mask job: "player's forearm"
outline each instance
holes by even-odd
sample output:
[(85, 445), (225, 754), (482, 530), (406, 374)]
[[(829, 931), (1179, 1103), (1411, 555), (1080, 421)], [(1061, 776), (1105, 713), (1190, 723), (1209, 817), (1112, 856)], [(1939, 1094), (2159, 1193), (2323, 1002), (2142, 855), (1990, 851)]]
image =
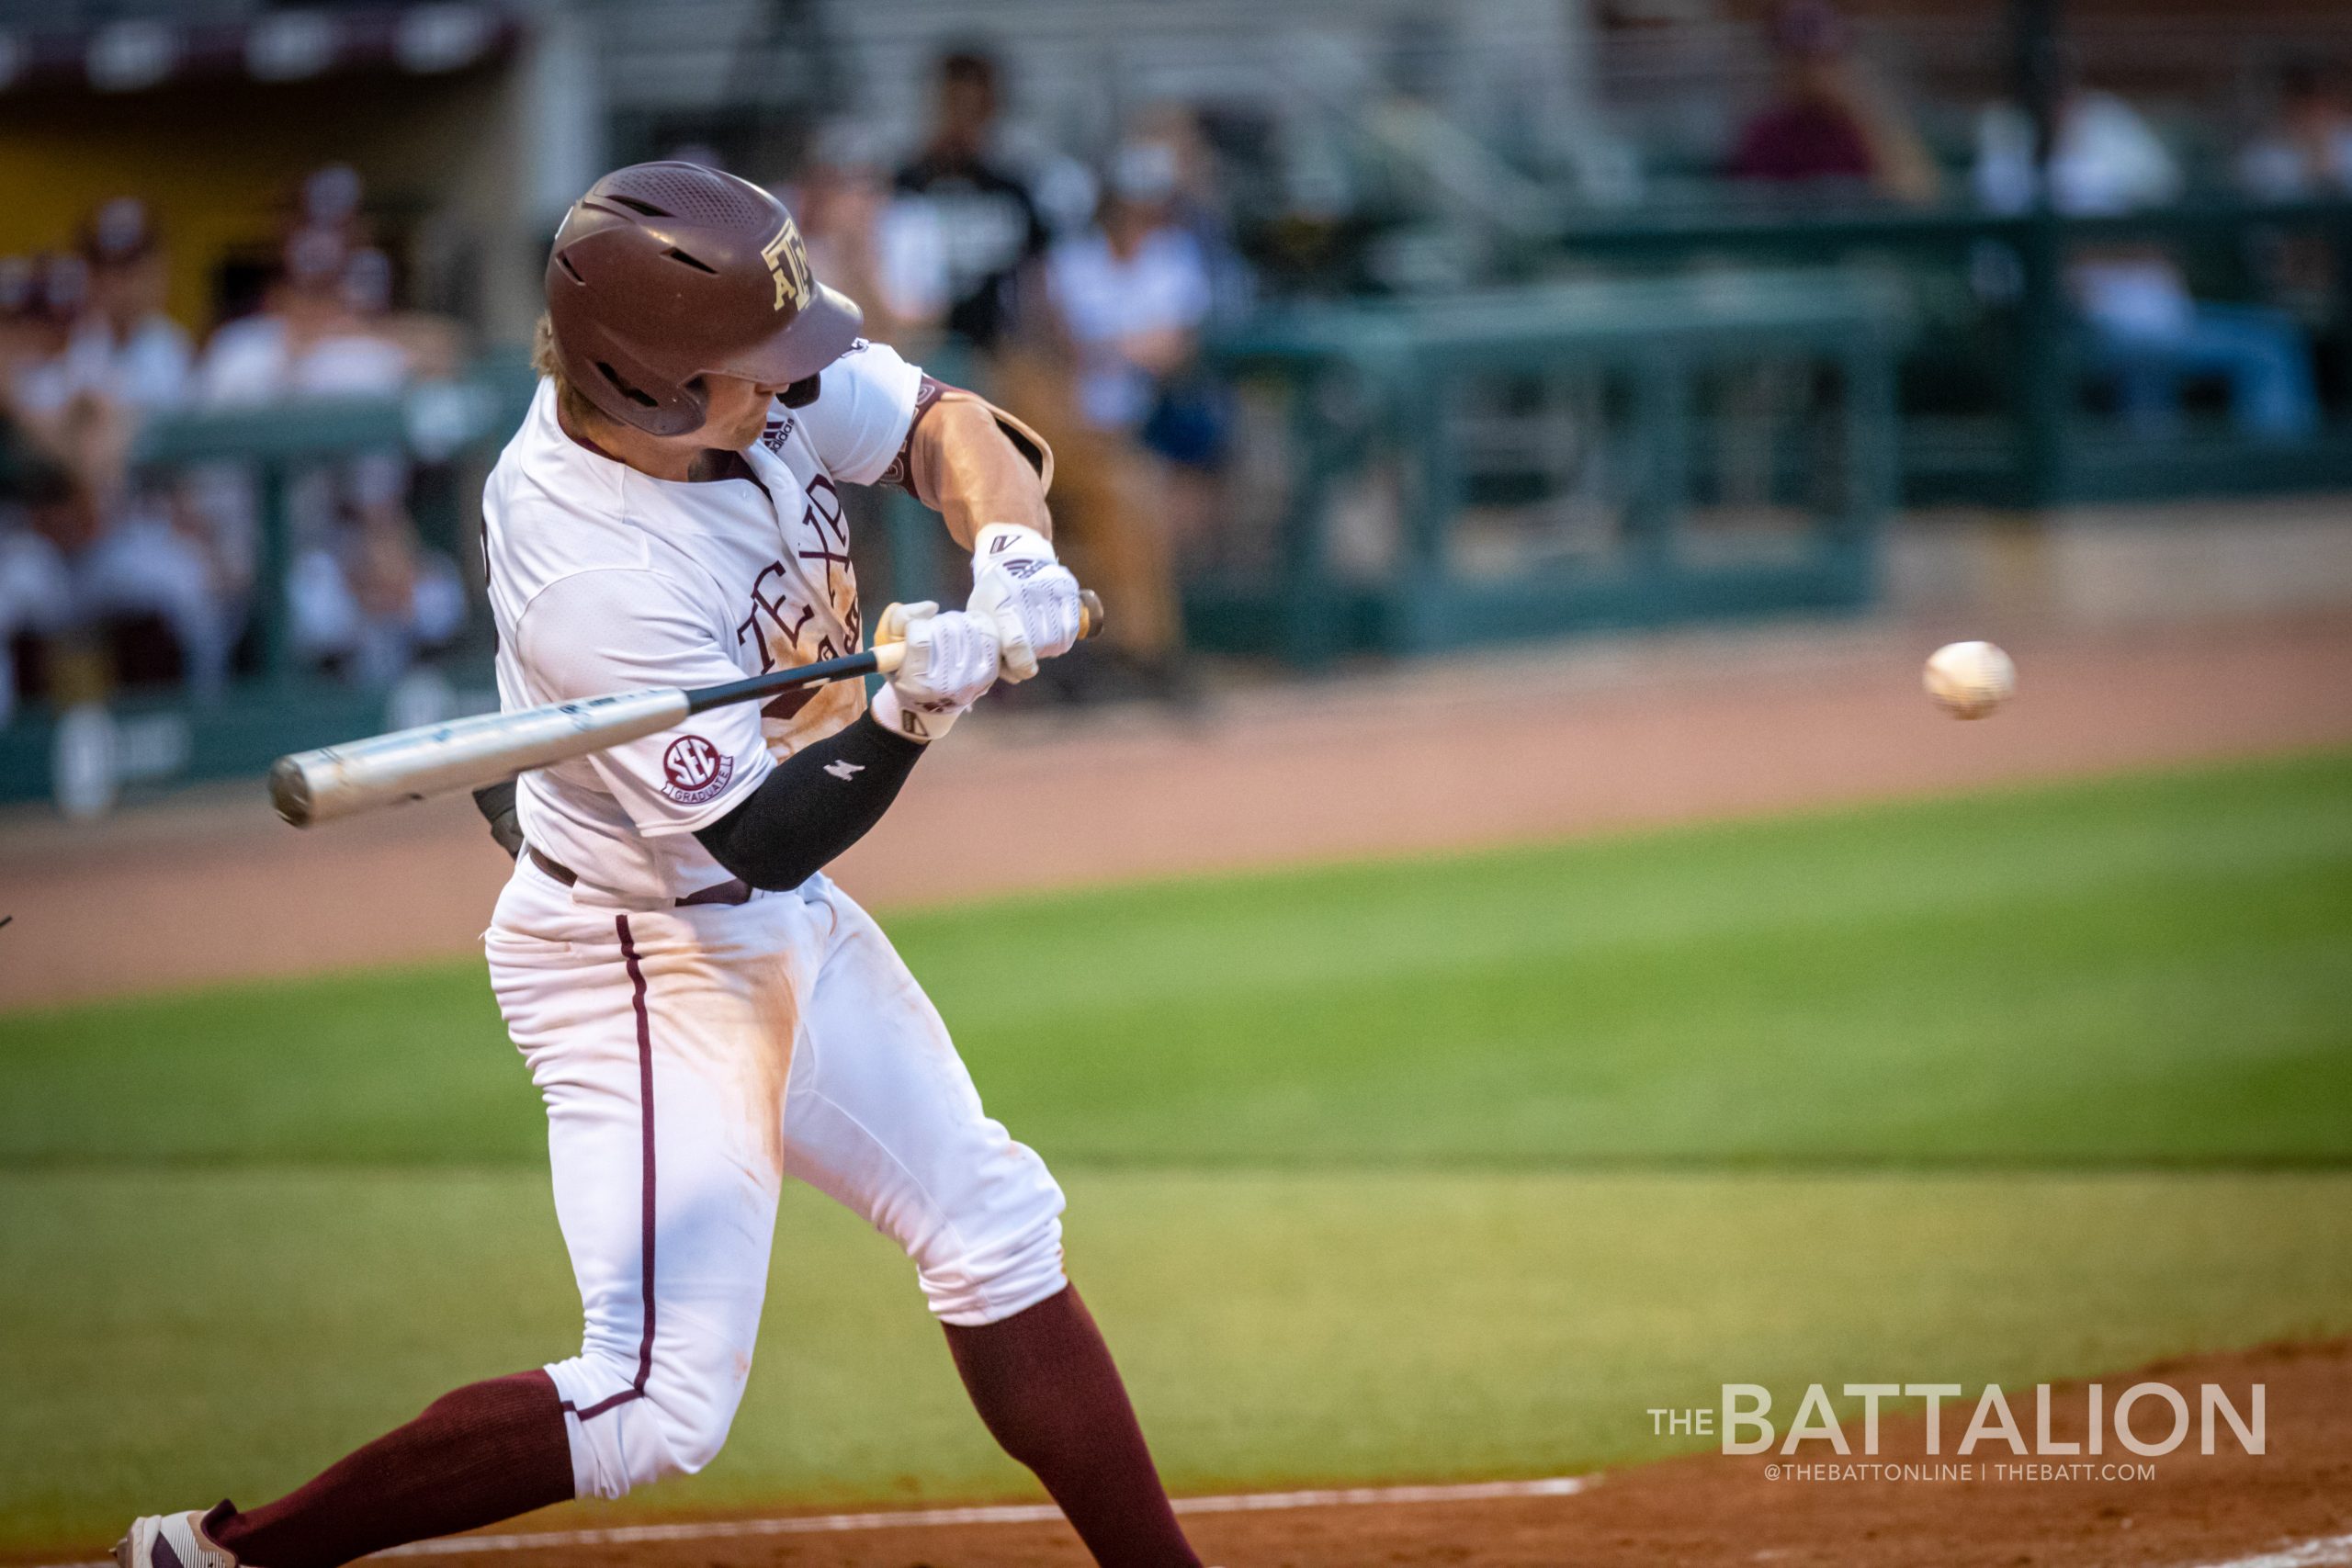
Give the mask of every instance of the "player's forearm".
[(941, 513), (953, 537), (970, 549), (980, 528), (994, 523), (1020, 524), (1050, 537), (1051, 525), (1044, 484), (1037, 470), (1009, 437), (986, 405), (975, 400), (947, 400), (930, 410), (915, 429), (910, 451), (915, 494)]
[(754, 887), (779, 890), (796, 887), (854, 844), (886, 813), (925, 747), (882, 728), (865, 716), (839, 732), (803, 748), (779, 764), (751, 796), (717, 822), (696, 830), (695, 837), (721, 866)]

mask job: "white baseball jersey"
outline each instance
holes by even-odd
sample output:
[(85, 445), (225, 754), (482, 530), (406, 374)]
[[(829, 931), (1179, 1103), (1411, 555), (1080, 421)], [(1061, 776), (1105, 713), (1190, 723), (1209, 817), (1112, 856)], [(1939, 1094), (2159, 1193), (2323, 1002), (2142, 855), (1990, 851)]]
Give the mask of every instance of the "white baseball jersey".
[[(484, 542), (502, 705), (510, 710), (651, 686), (701, 687), (856, 651), (864, 640), (840, 484), (876, 481), (903, 447), (915, 412), (922, 374), (888, 347), (861, 341), (823, 372), (820, 397), (798, 410), (773, 404), (765, 432), (736, 477), (693, 482), (652, 479), (569, 436), (558, 423), (553, 382), (545, 380), (484, 489)], [(529, 842), (578, 874), (582, 887), (625, 903), (662, 904), (731, 878), (692, 835), (741, 804), (784, 756), (851, 723), (865, 705), (862, 684), (845, 681), (756, 705), (716, 708), (666, 732), (522, 775), (518, 820)]]
[[(535, 848), (578, 874), (569, 886), (522, 856), (495, 909), (484, 949), (502, 1014), (546, 1101), (556, 1210), (583, 1302), (581, 1351), (547, 1366), (564, 1409), (577, 1495), (611, 1497), (667, 1474), (697, 1470), (717, 1453), (741, 1398), (757, 1343), (779, 1191), (787, 1176), (813, 1184), (902, 1246), (933, 1313), (952, 1325), (1000, 1322), (1063, 1290), (1059, 1190), (1041, 1159), (987, 1115), (941, 1019), (876, 923), (820, 872), (796, 888), (682, 907), (674, 899), (730, 879), (691, 834), (736, 806), (794, 749), (849, 723), (863, 707), (863, 686), (849, 681), (773, 705), (717, 709), (668, 732), (522, 777), (521, 825)], [(838, 484), (878, 479), (903, 448), (922, 378), (887, 347), (861, 345), (824, 370), (820, 397), (798, 411), (777, 407), (735, 477), (692, 484), (651, 479), (567, 437), (548, 383), (487, 484), (485, 538), (502, 700), (509, 708), (650, 685), (702, 686), (856, 649), (862, 633)]]

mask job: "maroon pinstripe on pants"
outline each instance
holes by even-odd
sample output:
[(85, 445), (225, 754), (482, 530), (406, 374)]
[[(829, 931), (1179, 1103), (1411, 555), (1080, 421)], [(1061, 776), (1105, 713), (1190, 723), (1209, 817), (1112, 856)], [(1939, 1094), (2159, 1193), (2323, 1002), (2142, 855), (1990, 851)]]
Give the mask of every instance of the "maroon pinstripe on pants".
[[(616, 916), (616, 929), (631, 987), (639, 1061), (641, 1137), (641, 1280), (642, 1329), (635, 1378), (628, 1388), (575, 1413), (584, 1422), (623, 1404), (643, 1397), (650, 1376), (656, 1317), (655, 1296), (656, 1237), (656, 1158), (653, 1071), (646, 982), (628, 917)], [(574, 1409), (567, 1401), (564, 1409)]]

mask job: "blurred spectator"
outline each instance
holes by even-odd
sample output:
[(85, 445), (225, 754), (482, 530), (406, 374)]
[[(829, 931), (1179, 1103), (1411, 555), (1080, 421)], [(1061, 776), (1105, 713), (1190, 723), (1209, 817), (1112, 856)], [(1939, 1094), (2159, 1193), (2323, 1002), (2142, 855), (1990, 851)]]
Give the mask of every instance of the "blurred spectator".
[(1174, 188), (1167, 205), (1168, 221), (1193, 236), (1207, 268), (1211, 286), (1212, 317), (1221, 322), (1235, 322), (1246, 316), (1255, 302), (1255, 281), (1235, 239), (1235, 216), (1220, 175), (1216, 155), (1204, 134), (1199, 116), (1186, 104), (1166, 102), (1141, 112), (1127, 140), (1131, 147), (1164, 146), (1174, 164)]
[(18, 694), (17, 654), (62, 632), (70, 619), (71, 588), (65, 575), (62, 552), (34, 524), (36, 510), (48, 504), (66, 477), (20, 418), (16, 392), (21, 377), (55, 347), (47, 318), (40, 267), (28, 257), (0, 257), (0, 727), (11, 716)]
[[(2220, 376), (2230, 385), (2232, 412), (2240, 430), (2266, 439), (2289, 440), (2309, 436), (2319, 422), (2308, 341), (2290, 314), (2260, 306), (2215, 304), (2194, 299), (2178, 267), (2161, 248), (2142, 243), (2085, 247), (2069, 265), (2069, 283), (2087, 332), (2090, 367), (2113, 378), (2126, 421), (2142, 434), (2161, 435), (2177, 425), (2181, 381), (2189, 376)], [(2165, 143), (2131, 106), (2111, 94), (2090, 91), (2072, 80), (2063, 83), (2048, 163), (2049, 201), (2066, 215), (2113, 215), (2176, 200), (2184, 182)], [(2020, 211), (2032, 202), (2037, 188), (2032, 125), (2021, 109), (1996, 105), (1980, 120), (1976, 188), (1987, 207)]]
[[(300, 475), (289, 488), (292, 562), (287, 584), (289, 639), (299, 658), (339, 668), (368, 683), (395, 679), (418, 653), (446, 644), (462, 628), (465, 606), (461, 578), (452, 561), (421, 544), (405, 506), (411, 469), (402, 453), (370, 453)], [(221, 327), (208, 349), (198, 378), (202, 397), (212, 407), (268, 404), (300, 398), (390, 397), (424, 373), (445, 374), (454, 357), (453, 333), (432, 321), (390, 314), (390, 265), (379, 251), (346, 249), (343, 238), (344, 227), (298, 229), (284, 247), (283, 273), (261, 311)], [(200, 506), (218, 516), (250, 518), (252, 501), (228, 476), (209, 475)]]
[(188, 394), (192, 353), (189, 334), (163, 310), (168, 279), (166, 256), (143, 203), (130, 197), (104, 203), (85, 224), (79, 254), (85, 272), (86, 308), (78, 311), (40, 394), (59, 408), (77, 394), (96, 394), (118, 407), (142, 414), (180, 405)]
[(17, 255), (0, 256), (0, 410), (7, 407), (17, 370), (37, 355), (39, 345), (33, 334), (33, 313), (39, 288), (38, 267), (32, 258)]
[(2274, 118), (2262, 134), (2244, 150), (2238, 163), (2239, 184), (2249, 195), (2267, 200), (2294, 200), (2352, 195), (2352, 103), (2340, 69), (2306, 60), (2290, 64), (2279, 73)]
[(792, 204), (815, 272), (864, 307), (866, 336), (904, 348), (916, 359), (942, 324), (948, 304), (947, 243), (937, 209), (931, 201), (895, 194), (882, 167), (845, 129), (823, 136)]
[(10, 468), (6, 493), (0, 495), (0, 728), (9, 721), (19, 694), (18, 652), (44, 649), (70, 627), (73, 618), (73, 588), (62, 551), (39, 524), (45, 510), (65, 497), (67, 481), (63, 472), (16, 441), (0, 457)]
[[(2256, 200), (2286, 202), (2340, 198), (2352, 194), (2352, 107), (2339, 67), (2309, 60), (2290, 62), (2278, 72), (2269, 123), (2241, 152), (2235, 171), (2241, 190)], [(2324, 337), (2330, 337), (2341, 306), (2339, 243), (2325, 232), (2298, 231), (2262, 226), (2248, 234), (2248, 258), (2264, 281), (2265, 292)]]
[[(1175, 465), (1170, 494), (1170, 529), (1182, 550), (1201, 547), (1220, 496), (1213, 475), (1225, 466), (1230, 444), (1232, 389), (1195, 364), (1196, 337), (1209, 324), (1235, 325), (1255, 304), (1255, 278), (1232, 239), (1233, 224), (1213, 153), (1190, 107), (1168, 103), (1139, 115), (1114, 172), (1146, 206), (1158, 199), (1159, 231), (1189, 238), (1206, 284), (1206, 311), (1188, 323), (1188, 340), (1175, 365), (1155, 377), (1150, 409), (1136, 434), (1145, 446)], [(1164, 199), (1156, 194), (1162, 175), (1173, 174)]]
[[(110, 666), (117, 682), (181, 678), (201, 697), (220, 691), (254, 585), (257, 512), (251, 475), (233, 462), (199, 465), (161, 481), (131, 462), (141, 421), (195, 400), (212, 408), (260, 407), (305, 399), (393, 396), (417, 378), (448, 375), (458, 367), (459, 340), (449, 322), (392, 311), (393, 265), (370, 245), (357, 175), (339, 165), (316, 172), (298, 187), (281, 266), (259, 311), (222, 327), (198, 360), (186, 332), (164, 312), (166, 257), (145, 205), (129, 197), (105, 203), (84, 223), (75, 254), (0, 263), (0, 718), (19, 696), (17, 654), (30, 649), (53, 689), (62, 670)], [(397, 449), (318, 467), (290, 481), (289, 637), (300, 655), (378, 682), (395, 677), (417, 652), (452, 638), (465, 617), (462, 581), (450, 560), (422, 547), (407, 510), (409, 460)]]
[[(2083, 87), (2070, 73), (2061, 87), (2049, 164), (2050, 202), (2059, 212), (2074, 215), (2109, 215), (2170, 204), (2182, 193), (2183, 177), (2167, 146), (2139, 113), (2117, 95)], [(2031, 204), (2037, 186), (2032, 123), (2024, 111), (2009, 104), (1990, 106), (1980, 118), (1974, 182), (1980, 200), (1996, 211), (2021, 211)]]
[(109, 203), (85, 226), (85, 255), (50, 258), (29, 299), (31, 325), (13, 335), (12, 411), (32, 456), (31, 477), (9, 545), (8, 574), (17, 586), (40, 582), (45, 636), (84, 628), (107, 648), (118, 676), (134, 681), (180, 677), (201, 698), (217, 694), (225, 682), (233, 628), (200, 542), (178, 526), (164, 493), (137, 482), (129, 460), (139, 419), (177, 401), (186, 386), (186, 341), (175, 324), (160, 317), (155, 248), (136, 204)]
[(1047, 288), (1058, 325), (1075, 350), (1078, 407), (1089, 424), (1097, 430), (1136, 432), (1150, 415), (1162, 383), (1191, 363), (1197, 345), (1196, 333), (1212, 308), (1212, 283), (1201, 244), (1174, 217), (1178, 169), (1173, 152), (1163, 143), (1137, 141), (1119, 150), (1096, 229), (1056, 245), (1047, 263)]
[(1790, 186), (1846, 185), (1896, 199), (1922, 203), (1935, 199), (1940, 182), (1936, 166), (1905, 112), (1866, 77), (1852, 53), (1850, 28), (1842, 16), (1824, 0), (1791, 0), (1776, 11), (1769, 29), (1776, 73), (1775, 98), (1744, 128), (1726, 170), (1733, 179)]
[(407, 383), (412, 357), (401, 344), (372, 323), (380, 310), (364, 315), (353, 303), (365, 293), (348, 288), (355, 257), (335, 230), (310, 228), (295, 231), (284, 246), (281, 276), (266, 296), (262, 310), (220, 326), (207, 347), (198, 377), (199, 400), (212, 408), (263, 404), (297, 397), (357, 397), (391, 395)]
[(1175, 473), (1141, 439), (1167, 389), (1192, 366), (1212, 302), (1212, 279), (1200, 243), (1174, 219), (1180, 175), (1175, 153), (1165, 142), (1132, 141), (1115, 156), (1096, 228), (1056, 245), (1047, 262), (1046, 290), (1053, 331), (1050, 358), (1018, 360), (1007, 394), (1010, 404), (1036, 421), (1057, 451), (1056, 510), (1075, 568), (1123, 607), (1109, 631), (1112, 645), (1164, 686), (1173, 676), (1182, 639), (1171, 534), (1189, 507)]
[(383, 251), (369, 246), (353, 252), (346, 260), (339, 283), (342, 303), (362, 335), (379, 343), (389, 343), (404, 356), (404, 381), (447, 379), (462, 369), (462, 335), (455, 322), (429, 313), (394, 310), (394, 275), (391, 261)]
[(998, 67), (990, 56), (964, 49), (944, 55), (938, 64), (933, 129), (922, 151), (897, 175), (897, 189), (930, 202), (944, 248), (948, 329), (991, 353), (1012, 324), (1022, 272), (1045, 251), (1050, 237), (1036, 203), (1022, 179), (995, 161), (992, 139), (1000, 107)]
[(339, 513), (298, 549), (288, 582), (289, 634), (297, 655), (331, 665), (365, 684), (389, 684), (423, 654), (447, 645), (463, 627), (466, 607), (462, 579), (448, 557), (423, 547), (405, 507), (407, 465), (396, 459), (379, 457), (356, 460), (339, 479)]
[(12, 349), (7, 392), (14, 415), (31, 428), (46, 431), (55, 426), (78, 390), (66, 380), (64, 353), (88, 304), (88, 265), (76, 255), (47, 254), (25, 262), (21, 299)]
[(363, 247), (369, 241), (364, 212), (364, 185), (357, 172), (346, 164), (329, 164), (312, 172), (300, 182), (296, 197), (297, 217), (293, 227), (332, 233), (351, 249)]

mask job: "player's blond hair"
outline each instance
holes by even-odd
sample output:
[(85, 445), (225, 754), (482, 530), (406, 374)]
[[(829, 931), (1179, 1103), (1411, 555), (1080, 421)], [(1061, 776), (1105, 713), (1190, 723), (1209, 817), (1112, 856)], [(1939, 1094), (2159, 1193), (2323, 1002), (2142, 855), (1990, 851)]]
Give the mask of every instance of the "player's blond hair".
[(530, 354), (531, 369), (538, 376), (554, 378), (560, 387), (567, 384), (555, 351), (551, 316), (543, 310), (538, 316), (535, 325)]
[(575, 429), (607, 423), (593, 403), (570, 381), (556, 353), (550, 315), (541, 311), (535, 325), (530, 359), (534, 373), (555, 381), (560, 411), (566, 423)]

